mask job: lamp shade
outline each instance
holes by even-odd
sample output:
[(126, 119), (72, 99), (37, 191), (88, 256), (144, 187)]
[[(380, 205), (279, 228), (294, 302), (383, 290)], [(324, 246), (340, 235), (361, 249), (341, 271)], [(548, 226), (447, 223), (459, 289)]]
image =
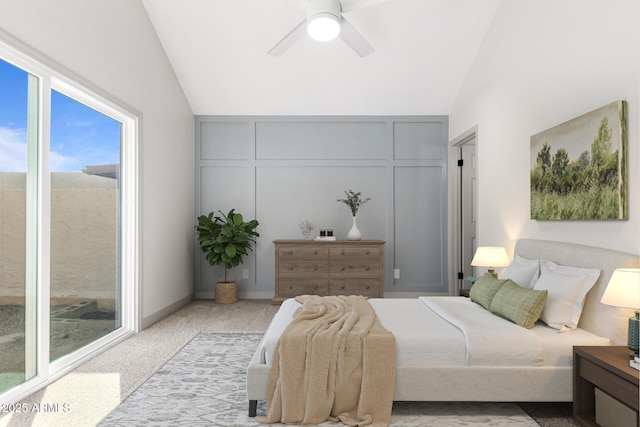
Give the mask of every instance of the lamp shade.
[(501, 267), (509, 265), (510, 261), (509, 257), (504, 247), (498, 247), (482, 246), (478, 247), (471, 262), (471, 266), (488, 267)]
[(614, 271), (609, 281), (606, 289), (601, 299), (601, 302), (608, 305), (636, 309), (640, 309), (640, 268), (621, 268)]

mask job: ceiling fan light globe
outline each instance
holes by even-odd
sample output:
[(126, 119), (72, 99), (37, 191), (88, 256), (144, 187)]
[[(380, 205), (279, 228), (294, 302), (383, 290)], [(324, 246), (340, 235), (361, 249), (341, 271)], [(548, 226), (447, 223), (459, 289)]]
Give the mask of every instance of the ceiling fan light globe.
[(331, 13), (318, 13), (308, 19), (307, 30), (308, 35), (313, 39), (319, 41), (329, 41), (334, 39), (340, 34), (340, 19)]

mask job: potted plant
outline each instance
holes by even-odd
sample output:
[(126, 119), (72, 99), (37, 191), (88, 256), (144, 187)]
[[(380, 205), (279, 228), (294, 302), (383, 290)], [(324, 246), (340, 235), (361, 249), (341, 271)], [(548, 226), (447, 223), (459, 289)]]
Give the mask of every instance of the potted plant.
[(227, 270), (237, 266), (243, 263), (243, 257), (252, 249), (251, 245), (259, 235), (255, 230), (259, 224), (255, 219), (245, 223), (242, 215), (232, 208), (226, 216), (220, 211), (220, 216), (214, 216), (213, 212), (198, 217), (198, 225), (195, 227), (198, 235), (198, 240), (207, 260), (211, 266), (224, 265), (224, 281), (216, 283), (215, 303), (232, 303), (237, 301), (237, 282), (227, 280)]

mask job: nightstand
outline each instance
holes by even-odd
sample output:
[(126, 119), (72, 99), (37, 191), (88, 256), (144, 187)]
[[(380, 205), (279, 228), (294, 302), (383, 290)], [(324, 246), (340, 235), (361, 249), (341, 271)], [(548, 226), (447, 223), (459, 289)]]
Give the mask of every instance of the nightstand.
[[(573, 397), (573, 412), (576, 419), (584, 426), (598, 426), (596, 419), (602, 419), (604, 413), (611, 411), (617, 414), (626, 414), (628, 418), (635, 418), (634, 425), (638, 425), (640, 371), (633, 369), (629, 365), (631, 351), (627, 347), (619, 346), (575, 346), (573, 353), (574, 372)], [(614, 423), (610, 424), (600, 421), (606, 425), (620, 425)], [(603, 414), (597, 412), (597, 407)]]
[(470, 289), (460, 289), (459, 291), (459, 295), (462, 296), (466, 297), (468, 298), (470, 294)]

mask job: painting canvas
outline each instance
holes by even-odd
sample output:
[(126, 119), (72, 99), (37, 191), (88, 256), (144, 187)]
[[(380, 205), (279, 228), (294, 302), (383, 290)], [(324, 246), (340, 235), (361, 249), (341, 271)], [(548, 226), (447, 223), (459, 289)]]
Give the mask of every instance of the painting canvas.
[(537, 220), (604, 220), (627, 219), (626, 120), (626, 101), (617, 101), (610, 104), (532, 136), (530, 140), (531, 148), (531, 157), (530, 162), (531, 218)]

